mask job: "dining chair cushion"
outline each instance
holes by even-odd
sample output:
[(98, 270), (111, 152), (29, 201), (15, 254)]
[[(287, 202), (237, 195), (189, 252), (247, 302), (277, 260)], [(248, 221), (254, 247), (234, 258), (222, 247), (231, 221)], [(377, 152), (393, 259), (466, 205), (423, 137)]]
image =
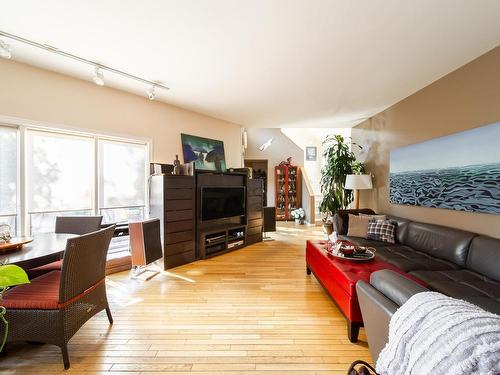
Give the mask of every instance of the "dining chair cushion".
[(32, 268), (28, 270), (28, 274), (31, 280), (32, 279), (38, 277), (42, 275), (51, 271), (60, 271), (62, 267), (62, 260), (58, 260), (38, 267)]
[(92, 291), (98, 286), (104, 282), (104, 278), (91, 287), (73, 298), (63, 303), (59, 303), (59, 295), (61, 275), (61, 271), (52, 271), (34, 279), (28, 284), (21, 285), (11, 289), (6, 292), (2, 301), (3, 306), (7, 309), (19, 309), (24, 310), (28, 309), (51, 310), (60, 309), (78, 300)]
[(38, 271), (51, 271), (58, 270), (60, 271), (62, 267), (62, 259), (38, 267), (32, 268), (29, 270)]
[(4, 295), (2, 302), (3, 306), (7, 309), (40, 309), (44, 310), (51, 309), (58, 309), (60, 280), (61, 271), (53, 271), (31, 280), (31, 283), (18, 286), (8, 290)]

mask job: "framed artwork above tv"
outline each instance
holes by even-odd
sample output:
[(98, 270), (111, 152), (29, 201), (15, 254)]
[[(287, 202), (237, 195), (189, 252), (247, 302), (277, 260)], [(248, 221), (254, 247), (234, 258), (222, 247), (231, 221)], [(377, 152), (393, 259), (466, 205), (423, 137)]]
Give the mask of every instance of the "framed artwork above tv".
[(194, 162), (196, 170), (214, 171), (221, 172), (225, 172), (227, 168), (225, 158), (224, 145), (222, 141), (181, 133), (181, 137), (183, 153), (184, 163)]

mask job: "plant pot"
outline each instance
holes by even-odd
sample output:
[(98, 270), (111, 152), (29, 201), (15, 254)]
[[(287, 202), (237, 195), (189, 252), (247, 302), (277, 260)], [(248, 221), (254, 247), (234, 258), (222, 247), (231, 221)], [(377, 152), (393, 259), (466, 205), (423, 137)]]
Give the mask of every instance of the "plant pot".
[(296, 219), (295, 220), (295, 224), (298, 225), (303, 225), (305, 221), (304, 218), (298, 218)]
[(333, 223), (329, 222), (323, 222), (323, 226), (324, 230), (325, 231), (327, 235), (331, 235), (333, 232)]

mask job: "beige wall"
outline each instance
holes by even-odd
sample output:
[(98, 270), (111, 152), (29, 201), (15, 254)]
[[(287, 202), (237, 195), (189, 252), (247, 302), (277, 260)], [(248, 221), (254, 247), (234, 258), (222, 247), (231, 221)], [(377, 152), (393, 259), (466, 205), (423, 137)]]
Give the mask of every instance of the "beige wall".
[(420, 221), (439, 224), (468, 230), (500, 238), (500, 215), (472, 213), (430, 208), (395, 205), (389, 203), (388, 194), (389, 154), (391, 149), (424, 141), (433, 138), (448, 135), (469, 129), (500, 121), (500, 47), (497, 48), (453, 72), (354, 128), (352, 133), (354, 141), (364, 146), (367, 151), (368, 168), (375, 176), (375, 190), (361, 192), (361, 206), (372, 207), (379, 211)]
[[(293, 165), (303, 167), (304, 154), (301, 149), (277, 128), (247, 128), (248, 138), (248, 145), (245, 154), (245, 159), (268, 159), (268, 175), (267, 182), (268, 186), (267, 199), (268, 206), (275, 206), (275, 194), (274, 167), (287, 158), (291, 156)], [(274, 138), (272, 145), (264, 151), (260, 151), (258, 148), (270, 138)]]
[[(107, 87), (100, 87), (90, 82), (74, 78), (13, 61), (0, 59), (0, 116), (7, 116), (68, 126), (87, 130), (91, 130), (123, 136), (149, 138), (153, 143), (152, 161), (172, 163), (177, 153), (182, 161), (181, 132), (223, 140), (226, 154), (227, 167), (240, 167), (242, 162), (240, 126), (235, 124), (206, 116), (160, 102), (148, 100), (146, 96), (139, 96)], [(171, 90), (171, 95), (175, 95), (175, 90)]]

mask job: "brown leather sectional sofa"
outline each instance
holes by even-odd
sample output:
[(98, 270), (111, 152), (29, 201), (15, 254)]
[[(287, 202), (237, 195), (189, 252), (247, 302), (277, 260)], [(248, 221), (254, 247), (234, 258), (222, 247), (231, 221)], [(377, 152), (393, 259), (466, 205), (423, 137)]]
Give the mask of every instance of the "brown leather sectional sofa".
[(361, 212), (373, 214), (373, 210), (349, 210), (341, 211), (336, 217), (335, 226), (340, 237), (362, 246), (371, 246), (377, 249), (376, 256), (385, 261), (393, 264), (399, 268), (425, 282), (431, 289), (453, 297), (463, 299), (494, 313), (500, 314), (500, 240), (470, 232), (442, 226), (411, 221), (407, 219), (387, 216), (398, 223), (396, 234), (397, 241), (395, 245), (353, 237), (347, 237), (348, 213), (355, 214)]
[[(470, 232), (442, 226), (417, 222), (402, 218), (387, 216), (397, 222), (396, 241), (395, 245), (354, 237), (346, 236), (348, 225), (348, 214), (374, 214), (370, 209), (341, 211), (335, 217), (334, 226), (340, 238), (361, 246), (371, 246), (375, 248), (377, 257), (396, 266), (426, 283), (429, 289), (456, 298), (468, 301), (496, 314), (500, 314), (500, 240)], [(425, 289), (413, 282), (387, 271), (380, 271), (373, 274), (370, 283), (358, 282), (357, 292), (370, 346), (375, 360), (387, 337), (388, 322), (396, 309), (414, 294)]]

